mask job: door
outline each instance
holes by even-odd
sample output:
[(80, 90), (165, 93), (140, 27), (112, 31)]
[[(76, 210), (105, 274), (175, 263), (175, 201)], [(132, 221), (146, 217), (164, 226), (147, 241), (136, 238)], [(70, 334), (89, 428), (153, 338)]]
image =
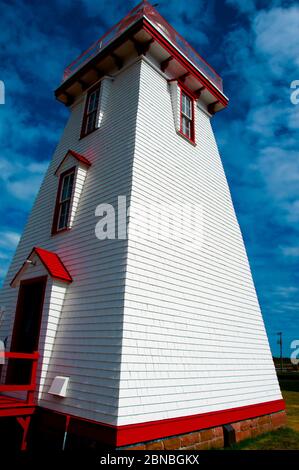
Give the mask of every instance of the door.
[[(32, 353), (38, 349), (38, 344), (40, 332), (41, 321), (47, 276), (24, 281), (21, 281), (20, 285), (15, 319), (11, 347), (12, 352)], [(10, 359), (8, 365), (6, 382), (13, 384), (27, 384), (30, 382), (32, 361), (28, 360), (22, 360)]]

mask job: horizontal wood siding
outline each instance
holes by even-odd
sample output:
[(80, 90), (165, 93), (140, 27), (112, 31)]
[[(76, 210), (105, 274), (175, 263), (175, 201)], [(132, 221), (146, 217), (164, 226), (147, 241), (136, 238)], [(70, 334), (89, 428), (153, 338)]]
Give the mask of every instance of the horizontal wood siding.
[[(126, 283), (119, 412), (118, 425), (184, 416), (281, 399), (266, 334), (242, 238), (208, 115), (197, 107), (195, 116), (196, 147), (176, 133), (173, 116), (174, 107), (167, 81), (147, 63), (142, 63), (131, 203), (130, 229)], [(138, 209), (156, 204), (180, 204), (185, 203), (197, 204), (203, 208), (203, 242), (198, 249), (187, 249), (180, 240), (170, 242), (153, 238), (145, 229), (142, 217), (137, 215)]]
[[(177, 134), (175, 109), (178, 113), (178, 93), (171, 93), (166, 79), (143, 59), (124, 69), (111, 80), (107, 78), (101, 90), (102, 112), (99, 116), (100, 129), (79, 140), (84, 104), (84, 97), (74, 104), (67, 124), (35, 203), (7, 276), (0, 300), (6, 311), (0, 338), (11, 335), (18, 291), (8, 284), (35, 245), (58, 253), (73, 278), (73, 283), (65, 287), (49, 278), (44, 307), (46, 313), (42, 327), (40, 344), (44, 355), (43, 366), (39, 371), (41, 406), (84, 418), (120, 425), (185, 416), (281, 399), (266, 334), (242, 238), (208, 115), (197, 107), (195, 118), (196, 147)], [(203, 243), (196, 249), (184, 245), (181, 240), (158, 239), (146, 230), (142, 210), (159, 204), (172, 206), (184, 203), (197, 204), (203, 209)], [(54, 172), (69, 149), (79, 152), (92, 162), (85, 176), (80, 174), (81, 193), (76, 194), (76, 206), (70, 231), (50, 236), (58, 182)], [(118, 195), (127, 195), (127, 205), (131, 202), (129, 224), (129, 240), (98, 240), (95, 236), (95, 207), (101, 203), (112, 203), (116, 208)], [(70, 377), (67, 397), (60, 401), (47, 393), (56, 374)], [(153, 229), (159, 231), (159, 222), (153, 220)]]
[[(95, 235), (95, 225), (98, 220), (95, 216), (95, 207), (101, 203), (111, 203), (116, 206), (118, 194), (130, 196), (131, 181), (136, 125), (136, 112), (138, 101), (140, 63), (120, 72), (109, 85), (103, 88), (105, 104), (99, 129), (80, 140), (80, 134), (84, 105), (84, 96), (73, 105), (70, 117), (41, 187), (8, 273), (1, 295), (0, 304), (6, 307), (5, 323), (0, 338), (11, 335), (18, 289), (10, 288), (9, 283), (35, 245), (58, 253), (73, 278), (73, 283), (67, 286), (65, 296), (60, 285), (53, 283), (49, 288), (52, 303), (46, 306), (50, 312), (50, 321), (40, 338), (46, 337), (45, 352), (46, 360), (39, 379), (43, 387), (39, 405), (71, 414), (112, 424), (116, 422), (117, 411), (122, 335), (122, 326), (127, 240), (111, 240), (99, 241)], [(76, 194), (76, 213), (72, 215), (72, 230), (51, 237), (51, 228), (58, 184), (58, 178), (53, 174), (69, 149), (76, 151), (88, 158), (92, 165), (88, 170), (81, 194)], [(55, 375), (65, 375), (70, 377), (68, 396), (60, 401), (47, 393)], [(83, 174), (78, 174), (83, 185)], [(58, 319), (63, 301), (63, 312)]]

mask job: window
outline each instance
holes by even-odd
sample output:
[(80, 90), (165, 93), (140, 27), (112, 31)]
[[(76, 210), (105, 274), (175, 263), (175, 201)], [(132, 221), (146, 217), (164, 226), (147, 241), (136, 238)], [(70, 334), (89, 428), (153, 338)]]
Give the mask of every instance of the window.
[(53, 224), (52, 233), (56, 233), (60, 231), (68, 229), (71, 209), (71, 205), (73, 192), (75, 173), (75, 168), (72, 168), (61, 174), (59, 182), (58, 191), (55, 210)]
[(100, 84), (90, 90), (87, 95), (84, 113), (82, 126), (81, 133), (81, 138), (90, 133), (94, 131), (97, 127), (97, 123), (98, 107), (99, 102)]
[(194, 99), (181, 89), (181, 118), (180, 129), (181, 133), (191, 141), (194, 142), (195, 138), (194, 131)]

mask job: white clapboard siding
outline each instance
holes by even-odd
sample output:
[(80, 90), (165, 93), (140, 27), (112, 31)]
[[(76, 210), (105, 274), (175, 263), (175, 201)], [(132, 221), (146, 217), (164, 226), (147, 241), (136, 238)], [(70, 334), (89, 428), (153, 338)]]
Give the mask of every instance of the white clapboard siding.
[[(196, 147), (176, 133), (174, 121), (178, 127), (178, 105), (176, 83), (170, 84), (144, 60), (141, 67), (140, 88), (133, 173), (125, 299), (118, 425), (190, 415), (269, 401), (281, 398), (266, 334), (253, 283), (246, 253), (208, 115), (198, 107), (195, 114), (196, 132)], [(203, 209), (203, 240), (198, 249), (186, 249), (180, 240), (171, 241), (154, 239), (147, 232), (138, 209), (152, 205), (196, 203)]]
[[(100, 95), (99, 129), (80, 140), (80, 132), (86, 93), (71, 108), (70, 117), (41, 187), (8, 273), (0, 299), (0, 305), (5, 307), (5, 316), (0, 338), (7, 336), (11, 339), (18, 288), (12, 289), (9, 283), (35, 245), (58, 253), (73, 278), (73, 283), (67, 285), (48, 278), (39, 347), (42, 357), (38, 373), (40, 406), (77, 416), (111, 424), (127, 424), (195, 414), (274, 400), (281, 396), (243, 242), (208, 115), (200, 107), (196, 108), (196, 147), (179, 136), (179, 94), (176, 82), (169, 83), (151, 64), (148, 57), (139, 59), (116, 74), (102, 79)], [(153, 219), (150, 233), (144, 219), (145, 210), (158, 204), (172, 206), (183, 202), (198, 205), (202, 210), (202, 238), (198, 247), (187, 245), (176, 239), (156, 238), (160, 226), (158, 220)], [(51, 232), (58, 182), (55, 172), (69, 148), (83, 155), (91, 162), (91, 167), (83, 170), (77, 161), (77, 174), (71, 217), (72, 229), (51, 237)], [(126, 195), (130, 208), (128, 240), (98, 240), (95, 235), (95, 209), (99, 203), (111, 203), (116, 208), (119, 195)], [(67, 397), (58, 400), (47, 392), (56, 375), (70, 376)], [(64, 165), (74, 164), (70, 158)]]
[(101, 81), (100, 92), (100, 101), (101, 105), (98, 110), (98, 128), (100, 128), (102, 123), (102, 121), (105, 115), (108, 110), (110, 103), (110, 93), (112, 88), (113, 78), (108, 76), (103, 78)]
[[(42, 327), (40, 345), (44, 342), (43, 365), (39, 372), (40, 391), (39, 405), (78, 416), (114, 424), (117, 419), (118, 398), (121, 351), (127, 240), (113, 240), (99, 241), (95, 235), (96, 218), (95, 213), (96, 206), (101, 203), (111, 203), (116, 206), (118, 195), (127, 195), (129, 204), (136, 126), (136, 120), (139, 91), (140, 60), (129, 68), (122, 71), (112, 80), (106, 77), (102, 92), (103, 106), (99, 129), (80, 140), (80, 133), (85, 95), (72, 106), (70, 117), (41, 187), (8, 273), (1, 295), (0, 305), (5, 305), (6, 313), (1, 337), (11, 336), (18, 289), (12, 289), (8, 284), (35, 245), (57, 253), (73, 277), (73, 283), (67, 286), (64, 296), (61, 290), (61, 286), (55, 283), (48, 283), (44, 309), (48, 309), (50, 320), (48, 324)], [(54, 172), (70, 148), (83, 155), (92, 163), (86, 174), (85, 182), (80, 194), (75, 194), (77, 206), (73, 215), (73, 229), (51, 237), (51, 230), (58, 183), (58, 179)], [(59, 401), (47, 392), (56, 374), (70, 377), (67, 397)], [(77, 175), (82, 185), (84, 178), (80, 170)], [(60, 316), (59, 312), (63, 302), (63, 308)]]

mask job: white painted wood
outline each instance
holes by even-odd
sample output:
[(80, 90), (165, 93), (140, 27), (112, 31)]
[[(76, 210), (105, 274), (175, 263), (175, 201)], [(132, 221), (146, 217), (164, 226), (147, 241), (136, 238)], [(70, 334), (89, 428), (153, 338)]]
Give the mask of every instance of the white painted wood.
[[(39, 405), (67, 413), (113, 424), (117, 418), (117, 411), (122, 338), (122, 328), (127, 240), (98, 240), (94, 233), (96, 222), (95, 207), (104, 201), (115, 205), (119, 194), (127, 195), (129, 204), (139, 90), (139, 79), (140, 61), (119, 73), (111, 83), (111, 90), (99, 129), (84, 138), (79, 140), (84, 106), (84, 96), (72, 106), (71, 113), (61, 140), (57, 147), (15, 254), (1, 293), (1, 305), (6, 305), (6, 315), (0, 338), (11, 335), (18, 290), (10, 288), (9, 283), (35, 245), (57, 253), (73, 277), (73, 283), (67, 286), (65, 294), (57, 283), (48, 282), (44, 311), (44, 322), (41, 329), (40, 346), (43, 350), (43, 361), (38, 374), (39, 386)], [(77, 206), (70, 231), (51, 236), (51, 230), (58, 183), (58, 179), (54, 172), (70, 148), (85, 156), (91, 162), (81, 194), (77, 194)], [(59, 400), (47, 393), (53, 380), (58, 375), (70, 377), (68, 396)], [(78, 176), (83, 180), (83, 175), (78, 172)]]
[[(39, 385), (38, 402), (40, 406), (77, 416), (111, 424), (126, 424), (187, 415), (259, 403), (281, 398), (263, 322), (243, 242), (208, 115), (198, 107), (196, 113), (196, 147), (177, 134), (178, 95), (160, 71), (151, 66), (149, 57), (128, 64), (111, 79), (106, 77), (101, 88), (99, 129), (79, 140), (85, 95), (75, 103), (40, 190), (10, 267), (0, 299), (6, 311), (0, 338), (11, 336), (18, 290), (8, 284), (35, 245), (57, 253), (73, 277), (73, 283), (67, 286), (48, 279), (40, 341), (42, 359), (38, 375)], [(142, 214), (144, 208), (160, 204), (171, 206), (182, 203), (199, 205), (203, 211), (203, 239), (198, 249), (187, 247), (179, 240), (156, 239), (148, 233)], [(78, 167), (71, 230), (51, 237), (51, 231), (58, 181), (54, 172), (69, 148), (80, 153), (92, 163), (86, 174)], [(118, 195), (126, 195), (131, 208), (129, 220), (129, 240), (98, 240), (95, 236), (95, 209), (99, 203), (112, 203), (116, 208)], [(58, 400), (47, 392), (55, 376), (70, 377), (67, 396)], [(155, 232), (159, 230), (158, 222), (152, 221)]]
[(69, 380), (69, 377), (57, 376), (54, 379), (48, 392), (50, 394), (61, 397), (66, 397)]
[[(196, 108), (196, 147), (176, 134), (179, 105), (177, 84), (169, 85), (145, 60), (141, 67), (139, 100), (133, 173), (125, 297), (118, 425), (184, 416), (264, 402), (281, 398), (267, 338), (243, 242), (211, 126), (209, 117), (200, 108)], [(151, 238), (143, 224), (142, 209), (155, 204), (197, 204), (203, 207), (203, 241), (199, 249), (187, 250), (181, 240), (168, 242)]]
[(169, 83), (169, 87), (171, 100), (174, 123), (175, 128), (178, 132), (180, 129), (180, 90), (178, 84), (179, 83), (175, 80), (170, 82)]
[(100, 128), (107, 112), (108, 112), (110, 99), (110, 93), (112, 88), (113, 78), (114, 77), (107, 77), (103, 77), (101, 81), (100, 92), (100, 105), (98, 111), (98, 122), (97, 127)]

